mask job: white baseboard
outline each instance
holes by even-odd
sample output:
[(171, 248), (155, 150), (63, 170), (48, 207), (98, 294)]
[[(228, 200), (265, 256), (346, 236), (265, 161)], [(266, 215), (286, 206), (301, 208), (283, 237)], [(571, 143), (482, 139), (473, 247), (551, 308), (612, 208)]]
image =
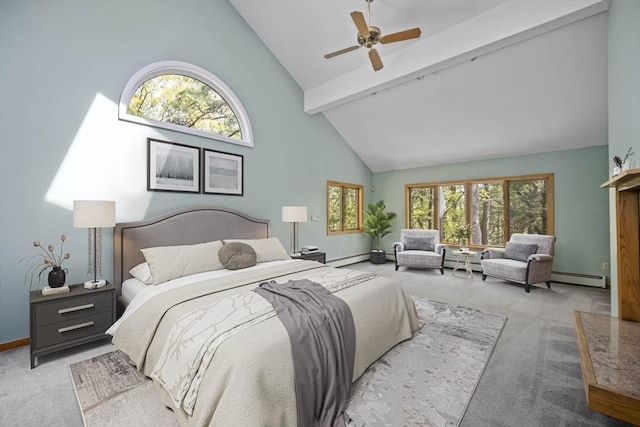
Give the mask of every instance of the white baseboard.
[[(327, 262), (327, 265), (334, 267), (339, 267), (356, 263), (358, 262), (367, 261), (370, 259), (370, 254), (365, 254), (353, 256), (332, 260)], [(385, 258), (389, 259), (388, 254)], [(392, 257), (391, 260), (395, 260)]]
[[(602, 275), (590, 275), (577, 273), (557, 272), (553, 271), (551, 278), (551, 281), (560, 283), (606, 288), (607, 284), (607, 277)], [(326, 264), (333, 267), (338, 267), (369, 260), (370, 256), (369, 254), (362, 254), (360, 255), (352, 256), (330, 261)], [(471, 262), (472, 271), (481, 273), (481, 267), (480, 263)], [(445, 260), (444, 266), (447, 268), (453, 269), (456, 262), (455, 260)], [(387, 261), (395, 261), (394, 255), (387, 253), (386, 256)]]

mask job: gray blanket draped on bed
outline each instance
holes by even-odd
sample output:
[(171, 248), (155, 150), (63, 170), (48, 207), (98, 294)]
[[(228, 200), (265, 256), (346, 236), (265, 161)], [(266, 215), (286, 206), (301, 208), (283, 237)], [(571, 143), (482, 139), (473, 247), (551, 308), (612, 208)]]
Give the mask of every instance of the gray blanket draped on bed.
[(272, 282), (264, 282), (255, 291), (271, 303), (278, 317), (285, 327), (290, 338), (294, 368), (298, 426), (343, 427), (351, 420), (343, 410), (351, 389), (355, 354), (355, 327), (349, 306), (341, 299), (333, 295), (323, 286), (306, 279), (279, 284)]

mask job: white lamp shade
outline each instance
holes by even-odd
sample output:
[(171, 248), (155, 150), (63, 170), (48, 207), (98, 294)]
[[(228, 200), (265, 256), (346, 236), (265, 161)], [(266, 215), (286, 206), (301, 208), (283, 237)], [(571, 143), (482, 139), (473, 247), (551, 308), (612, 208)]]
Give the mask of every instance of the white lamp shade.
[(295, 206), (286, 206), (282, 208), (282, 222), (307, 222), (307, 207)]
[(73, 201), (73, 227), (80, 228), (90, 228), (113, 227), (115, 226), (115, 201), (77, 200)]

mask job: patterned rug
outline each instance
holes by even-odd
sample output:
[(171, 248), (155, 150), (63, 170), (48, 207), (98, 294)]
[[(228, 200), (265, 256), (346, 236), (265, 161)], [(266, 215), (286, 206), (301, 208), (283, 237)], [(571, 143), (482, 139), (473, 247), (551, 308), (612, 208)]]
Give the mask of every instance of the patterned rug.
[[(505, 317), (468, 308), (441, 303), (414, 297), (420, 318), (425, 321), (425, 326), (411, 339), (396, 346), (366, 370), (353, 387), (347, 410), (356, 427), (387, 426), (455, 426), (459, 424), (506, 321)], [(87, 427), (125, 426), (137, 427), (178, 425), (173, 413), (161, 404), (152, 382), (136, 371), (128, 362), (126, 356), (118, 350), (68, 366), (85, 423)]]

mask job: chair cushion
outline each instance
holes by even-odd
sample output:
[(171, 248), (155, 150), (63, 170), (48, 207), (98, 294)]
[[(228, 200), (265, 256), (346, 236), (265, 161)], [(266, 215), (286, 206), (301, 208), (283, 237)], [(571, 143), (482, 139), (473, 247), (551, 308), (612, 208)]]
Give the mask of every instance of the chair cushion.
[(434, 240), (433, 236), (422, 236), (418, 237), (414, 236), (406, 236), (404, 244), (406, 250), (413, 250), (434, 251)]
[(519, 243), (507, 242), (505, 249), (504, 258), (511, 259), (526, 262), (529, 256), (536, 253), (538, 247), (537, 244), (531, 244)]
[(481, 261), (482, 270), (483, 274), (494, 277), (496, 277), (521, 283), (524, 283), (526, 276), (527, 264), (521, 261), (510, 259), (489, 259)]
[(408, 250), (397, 253), (397, 261), (398, 265), (412, 267), (439, 268), (442, 263), (442, 255), (438, 254), (434, 252), (417, 250)]

